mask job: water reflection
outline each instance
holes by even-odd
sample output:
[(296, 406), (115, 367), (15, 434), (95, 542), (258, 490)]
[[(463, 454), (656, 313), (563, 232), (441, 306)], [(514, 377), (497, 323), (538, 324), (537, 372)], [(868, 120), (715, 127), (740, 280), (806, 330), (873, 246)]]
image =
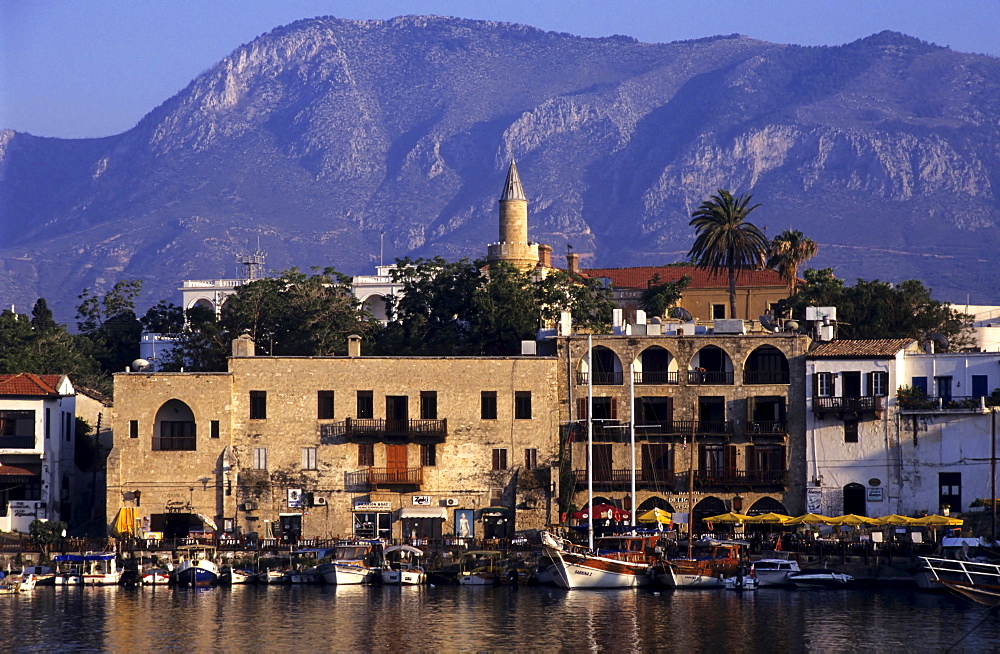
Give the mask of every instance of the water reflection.
[[(919, 650), (948, 648), (983, 619), (986, 610), (945, 596), (903, 591), (792, 591), (765, 589), (743, 594), (725, 591), (570, 591), (548, 588), (305, 586), (279, 587), (248, 586), (216, 589), (40, 588), (26, 596), (0, 596), (0, 621), (9, 626), (0, 637), (2, 649), (147, 651), (460, 650), (526, 649), (555, 651), (680, 649), (740, 652), (823, 650)], [(967, 649), (991, 649), (1000, 635), (1000, 620), (989, 619), (961, 645)]]

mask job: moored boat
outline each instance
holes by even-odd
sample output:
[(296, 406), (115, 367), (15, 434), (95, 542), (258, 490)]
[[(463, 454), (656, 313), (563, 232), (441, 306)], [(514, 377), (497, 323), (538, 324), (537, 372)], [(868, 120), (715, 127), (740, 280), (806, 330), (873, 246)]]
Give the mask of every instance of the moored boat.
[(54, 578), (55, 585), (60, 586), (75, 586), (82, 585), (83, 581), (83, 556), (78, 554), (62, 554), (54, 557), (53, 561), (55, 569)]
[(174, 576), (176, 583), (181, 586), (198, 587), (215, 585), (219, 579), (219, 566), (214, 560), (215, 548), (204, 546), (196, 545), (180, 548), (182, 559), (178, 564)]
[(424, 568), (416, 563), (416, 558), (423, 555), (423, 551), (410, 545), (396, 545), (384, 549), (386, 561), (381, 571), (382, 583), (392, 585), (419, 585), (425, 582)]
[(708, 539), (694, 544), (691, 557), (673, 559), (657, 564), (654, 568), (654, 578), (665, 587), (680, 588), (720, 588), (724, 587), (723, 578), (735, 576), (741, 563), (742, 543), (727, 541), (719, 541)]
[(256, 576), (252, 571), (239, 568), (229, 565), (220, 568), (219, 583), (225, 585), (235, 585), (252, 583), (256, 580)]
[(548, 532), (542, 532), (542, 541), (545, 555), (551, 558), (553, 563), (550, 569), (556, 584), (564, 588), (630, 588), (648, 585), (651, 581), (651, 566), (656, 559), (649, 553), (655, 545), (658, 536), (620, 536), (599, 538), (595, 543), (596, 552), (591, 552), (578, 548)]
[(86, 553), (83, 557), (83, 565), (82, 584), (87, 585), (117, 585), (120, 581), (123, 570), (119, 567), (116, 553)]
[(754, 562), (754, 569), (760, 587), (790, 586), (789, 575), (800, 571), (800, 566), (795, 559), (788, 556), (787, 558), (773, 557), (763, 558)]
[(800, 589), (813, 588), (844, 588), (853, 580), (852, 576), (830, 569), (817, 568), (815, 569), (804, 569), (798, 572), (789, 575), (789, 580), (795, 587)]
[(0, 594), (15, 594), (28, 592), (34, 589), (37, 582), (36, 576), (29, 574), (18, 574), (4, 577), (0, 582)]
[(335, 544), (335, 561), (317, 566), (317, 571), (326, 583), (340, 585), (353, 585), (365, 583), (370, 583), (379, 577), (382, 561), (382, 540), (366, 540), (347, 541)]
[(925, 567), (933, 574), (934, 582), (954, 594), (990, 607), (1000, 607), (1000, 564), (993, 563), (964, 561), (926, 557), (921, 557)]

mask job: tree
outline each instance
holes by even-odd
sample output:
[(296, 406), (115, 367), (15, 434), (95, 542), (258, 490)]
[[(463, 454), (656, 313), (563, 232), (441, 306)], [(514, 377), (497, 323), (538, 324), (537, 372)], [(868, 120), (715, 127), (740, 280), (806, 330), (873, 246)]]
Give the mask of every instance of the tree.
[(183, 331), (185, 323), (183, 309), (173, 304), (162, 300), (157, 304), (149, 309), (140, 320), (144, 332), (160, 334), (178, 334)]
[(552, 322), (558, 320), (562, 311), (570, 311), (574, 325), (580, 328), (589, 329), (596, 333), (603, 333), (609, 330), (612, 319), (612, 313), (615, 306), (606, 287), (598, 280), (565, 271), (553, 271), (535, 285), (542, 321)]
[(650, 281), (649, 285), (642, 293), (639, 302), (642, 309), (653, 316), (663, 317), (668, 309), (674, 306), (681, 298), (684, 289), (688, 287), (691, 282), (691, 276), (685, 275), (675, 282), (662, 282), (657, 272)]
[(81, 301), (77, 308), (77, 325), (82, 335), (90, 341), (92, 355), (97, 359), (103, 371), (111, 373), (123, 371), (138, 354), (142, 325), (135, 315), (135, 302), (141, 291), (143, 283), (139, 280), (123, 280), (118, 282), (102, 298), (85, 288), (79, 297)]
[(41, 548), (47, 559), (50, 547), (58, 542), (65, 537), (66, 523), (61, 521), (45, 521), (37, 519), (31, 522), (29, 526), (29, 534)]
[(102, 375), (98, 364), (90, 355), (90, 342), (81, 336), (68, 334), (63, 326), (55, 325), (47, 328), (34, 326), (27, 316), (14, 313), (8, 310), (0, 314), (0, 373), (11, 374), (30, 372), (41, 374), (66, 374), (77, 384), (82, 384), (106, 392), (110, 391), (110, 383), (106, 375)]
[(40, 331), (45, 331), (58, 328), (52, 312), (48, 307), (45, 298), (38, 298), (32, 310), (32, 316), (31, 323), (33, 328)]
[(752, 198), (749, 194), (742, 198), (733, 196), (726, 190), (720, 189), (716, 195), (702, 203), (692, 215), (691, 226), (695, 227), (696, 238), (688, 254), (695, 259), (697, 268), (707, 269), (716, 274), (728, 270), (731, 317), (736, 317), (736, 279), (738, 270), (757, 269), (763, 265), (768, 251), (768, 242), (762, 231), (754, 225), (746, 221), (747, 216), (760, 205), (748, 206)]
[(775, 269), (786, 283), (791, 295), (796, 294), (798, 283), (798, 270), (803, 263), (814, 256), (818, 250), (817, 243), (806, 237), (799, 230), (785, 230), (771, 241), (767, 267)]

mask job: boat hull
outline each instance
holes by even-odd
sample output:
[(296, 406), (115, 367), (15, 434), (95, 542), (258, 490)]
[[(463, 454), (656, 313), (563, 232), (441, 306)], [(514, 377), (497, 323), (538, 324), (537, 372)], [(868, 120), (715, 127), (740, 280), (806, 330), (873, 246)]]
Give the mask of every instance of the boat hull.
[(326, 568), (322, 575), (325, 582), (329, 584), (342, 585), (357, 585), (370, 582), (375, 571), (359, 562), (345, 562), (336, 562), (329, 564), (330, 568)]
[(811, 589), (815, 588), (820, 589), (824, 588), (829, 589), (845, 589), (848, 583), (854, 579), (850, 576), (839, 573), (815, 573), (801, 572), (801, 573), (790, 575), (789, 579), (794, 586), (798, 589)]
[(650, 581), (650, 565), (615, 560), (597, 556), (564, 552), (560, 552), (555, 558), (552, 571), (554, 580), (558, 586), (569, 589), (576, 588), (633, 588), (647, 585)]
[(176, 572), (176, 580), (179, 586), (195, 587), (210, 586), (217, 584), (219, 579), (219, 573), (215, 565), (208, 561), (202, 560), (198, 560), (191, 562), (183, 562)]

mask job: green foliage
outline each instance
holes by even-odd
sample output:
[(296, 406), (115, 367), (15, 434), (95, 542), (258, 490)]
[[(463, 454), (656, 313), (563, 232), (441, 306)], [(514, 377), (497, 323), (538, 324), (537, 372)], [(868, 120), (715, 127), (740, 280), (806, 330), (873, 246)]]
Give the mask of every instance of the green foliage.
[(702, 203), (694, 213), (689, 224), (696, 229), (696, 237), (688, 255), (697, 261), (697, 267), (715, 272), (728, 271), (730, 299), (730, 316), (736, 318), (736, 275), (738, 270), (757, 269), (764, 264), (770, 246), (762, 231), (754, 225), (746, 221), (747, 216), (760, 205), (749, 206), (752, 196), (748, 194), (744, 197), (734, 196), (727, 190), (720, 189), (716, 195)]
[(33, 329), (40, 331), (46, 331), (59, 328), (55, 321), (52, 311), (48, 307), (45, 298), (38, 298), (32, 310), (32, 317), (31, 322)]
[(859, 278), (854, 286), (846, 286), (842, 280), (835, 278), (832, 269), (807, 270), (804, 276), (806, 283), (797, 294), (778, 303), (777, 312), (800, 320), (804, 319), (806, 306), (837, 306), (838, 338), (845, 339), (913, 338), (924, 342), (933, 334), (942, 334), (949, 339), (949, 350), (956, 351), (971, 346), (971, 318), (931, 298), (929, 290), (918, 280), (908, 280), (895, 285), (877, 280), (867, 281)]
[(639, 302), (641, 308), (652, 316), (663, 317), (668, 309), (676, 305), (681, 298), (683, 291), (691, 284), (691, 277), (686, 275), (674, 282), (661, 282), (658, 274), (654, 274), (649, 286), (642, 292)]
[(149, 309), (140, 320), (144, 332), (160, 334), (178, 334), (184, 330), (184, 313), (181, 308), (171, 303), (161, 300), (159, 303)]
[(101, 298), (85, 288), (79, 297), (81, 301), (77, 308), (77, 325), (82, 335), (90, 341), (92, 354), (97, 360), (104, 372), (111, 373), (123, 371), (138, 354), (142, 325), (135, 315), (135, 302), (142, 289), (142, 282), (138, 280), (123, 280), (118, 282)]
[(614, 304), (607, 289), (598, 280), (565, 271), (550, 272), (543, 280), (535, 283), (535, 292), (542, 320), (549, 322), (558, 320), (562, 311), (570, 310), (574, 327), (600, 333), (607, 332), (610, 328)]
[(59, 542), (62, 538), (67, 526), (65, 522), (59, 521), (45, 521), (36, 519), (31, 522), (29, 526), (29, 534), (35, 542), (39, 544), (47, 555), (50, 546)]
[(66, 374), (76, 383), (107, 391), (109, 385), (107, 376), (102, 375), (98, 364), (90, 355), (90, 342), (81, 336), (68, 334), (63, 327), (55, 324), (49, 325), (43, 319), (37, 327), (27, 316), (5, 311), (0, 316), (0, 373), (11, 374), (30, 372), (41, 374)]
[(818, 245), (797, 230), (785, 230), (771, 241), (768, 260), (766, 266), (771, 269), (775, 269), (786, 283), (791, 294), (797, 292), (798, 280), (798, 271), (802, 263), (813, 257), (818, 250)]

